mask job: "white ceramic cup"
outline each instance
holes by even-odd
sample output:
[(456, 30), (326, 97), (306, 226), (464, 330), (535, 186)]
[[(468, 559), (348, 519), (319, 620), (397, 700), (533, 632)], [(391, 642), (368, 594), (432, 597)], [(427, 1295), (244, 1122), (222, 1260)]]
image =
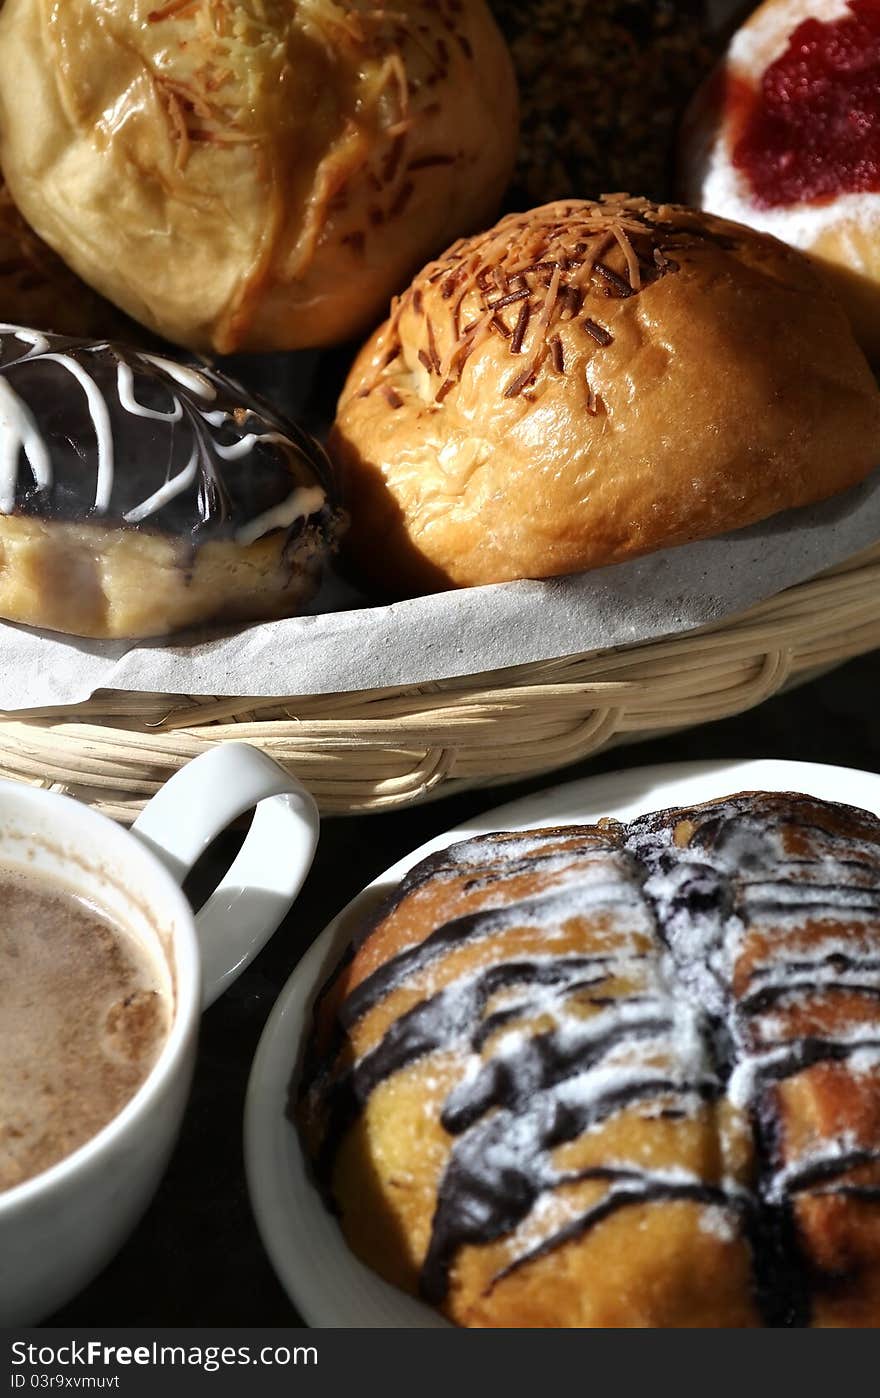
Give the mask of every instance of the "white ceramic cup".
[[(180, 770), (155, 796), (129, 832), (73, 799), (6, 781), (0, 782), (0, 863), (27, 866), (35, 873), (57, 878), (91, 900), (136, 937), (160, 969), (173, 1007), (169, 1034), (148, 1077), (122, 1110), (84, 1145), (42, 1173), (0, 1194), (0, 1325), (26, 1324), (41, 1319), (79, 1290), (113, 1255), (145, 1209), (158, 1183), (177, 1136), (190, 1085), (201, 1009), (212, 1002), (262, 947), (290, 907), (310, 867), (318, 836), (318, 812), (309, 794), (266, 755), (241, 743), (213, 748)], [(238, 857), (202, 910), (195, 917), (179, 884), (220, 830), (255, 806), (254, 819)]]

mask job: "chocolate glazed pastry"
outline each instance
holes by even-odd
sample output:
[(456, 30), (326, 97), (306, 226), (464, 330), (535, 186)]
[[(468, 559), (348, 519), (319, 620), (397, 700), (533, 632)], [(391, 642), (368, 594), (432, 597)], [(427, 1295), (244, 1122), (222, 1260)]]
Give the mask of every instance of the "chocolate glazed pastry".
[(104, 341), (80, 341), (6, 324), (0, 327), (0, 617), (95, 638), (157, 635), (198, 622), (277, 617), (295, 613), (316, 590), (322, 562), (335, 543), (342, 519), (330, 496), (329, 468), (318, 443), (221, 375)]
[(864, 812), (798, 795), (748, 793), (688, 810), (666, 811), (631, 822), (494, 835), (453, 846), (416, 867), (374, 919), (320, 997), (300, 1086), (292, 1085), (291, 1104), (324, 1191), (353, 1249), (387, 1279), (433, 1303), (459, 1324), (475, 1326), (870, 1326), (880, 1323), (880, 821)]

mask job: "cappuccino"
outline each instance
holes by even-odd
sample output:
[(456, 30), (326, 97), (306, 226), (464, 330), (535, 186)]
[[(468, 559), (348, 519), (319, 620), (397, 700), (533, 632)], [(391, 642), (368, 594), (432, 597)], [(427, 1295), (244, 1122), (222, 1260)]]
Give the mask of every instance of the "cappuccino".
[(135, 937), (65, 885), (20, 868), (0, 865), (0, 1190), (6, 1190), (42, 1172), (88, 1141), (121, 1110), (150, 1072), (169, 1030), (171, 1014), (160, 971)]

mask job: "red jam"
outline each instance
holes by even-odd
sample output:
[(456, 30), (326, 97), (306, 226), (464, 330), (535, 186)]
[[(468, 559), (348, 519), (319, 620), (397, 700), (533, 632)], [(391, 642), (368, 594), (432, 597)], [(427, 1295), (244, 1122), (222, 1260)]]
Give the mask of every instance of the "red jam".
[(757, 207), (770, 208), (805, 202), (823, 202), (845, 193), (880, 191), (880, 0), (849, 0), (850, 14), (830, 23), (810, 18), (792, 32), (786, 52), (767, 69), (757, 89), (733, 155), (733, 165), (748, 177)]

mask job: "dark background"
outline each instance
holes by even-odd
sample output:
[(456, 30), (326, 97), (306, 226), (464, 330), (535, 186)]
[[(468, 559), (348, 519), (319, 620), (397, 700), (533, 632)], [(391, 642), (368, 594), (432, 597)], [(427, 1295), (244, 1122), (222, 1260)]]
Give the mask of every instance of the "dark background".
[[(653, 741), (618, 748), (546, 778), (451, 797), (394, 814), (325, 820), (313, 869), (291, 915), (247, 972), (205, 1015), (193, 1094), (179, 1145), (153, 1205), (122, 1252), (87, 1290), (47, 1322), (67, 1326), (269, 1326), (297, 1324), (299, 1319), (276, 1280), (261, 1245), (247, 1199), (242, 1148), (242, 1118), (247, 1079), (260, 1034), (274, 1002), (302, 953), (340, 908), (379, 873), (423, 841), (477, 813), (557, 781), (649, 763), (734, 758), (799, 759), (880, 771), (880, 652), (875, 652), (739, 717)], [(215, 862), (226, 853), (221, 840)]]

